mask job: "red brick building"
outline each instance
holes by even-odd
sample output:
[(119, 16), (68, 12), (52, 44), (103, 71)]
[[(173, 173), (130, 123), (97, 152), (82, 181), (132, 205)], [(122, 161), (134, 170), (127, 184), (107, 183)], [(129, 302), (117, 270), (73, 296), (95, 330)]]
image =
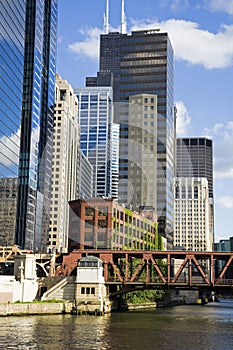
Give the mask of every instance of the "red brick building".
[(69, 251), (76, 249), (128, 249), (163, 249), (164, 242), (162, 237), (158, 237), (158, 231), (157, 218), (150, 208), (144, 208), (141, 213), (134, 212), (120, 205), (112, 199), (94, 198), (86, 200), (82, 199), (69, 202), (70, 207), (69, 224)]

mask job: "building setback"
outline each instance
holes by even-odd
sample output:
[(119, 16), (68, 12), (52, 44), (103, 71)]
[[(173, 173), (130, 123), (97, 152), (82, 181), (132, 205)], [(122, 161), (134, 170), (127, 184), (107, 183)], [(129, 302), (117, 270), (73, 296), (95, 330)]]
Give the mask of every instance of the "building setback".
[(111, 199), (93, 198), (94, 199), (84, 200), (80, 199), (75, 201), (70, 201), (69, 251), (76, 249), (135, 249), (162, 250), (166, 248), (166, 242), (163, 237), (158, 235), (158, 229), (157, 218), (153, 211), (146, 208), (140, 213), (134, 212), (120, 205), (115, 201)]
[[(136, 31), (129, 35), (122, 33), (108, 33), (100, 36), (100, 52), (99, 71), (96, 78), (87, 77), (86, 82), (87, 85), (108, 86), (113, 86), (114, 114), (114, 118), (115, 122), (120, 124), (119, 179), (119, 201), (129, 207), (133, 204), (128, 201), (129, 154), (128, 153), (129, 143), (135, 139), (129, 139), (129, 100), (131, 96), (143, 94), (148, 94), (157, 95), (157, 119), (156, 123), (157, 135), (156, 141), (157, 157), (157, 185), (156, 203), (154, 203), (155, 210), (158, 215), (159, 232), (167, 238), (169, 247), (172, 248), (173, 238), (173, 229), (174, 213), (173, 209), (174, 199), (173, 194), (174, 162), (175, 157), (174, 150), (175, 129), (173, 91), (173, 50), (167, 33), (163, 33), (157, 30), (148, 30)], [(130, 191), (136, 193), (137, 189)]]
[(57, 0), (24, 0), (20, 1), (0, 1), (0, 32), (2, 36), (0, 41), (1, 57), (0, 97), (1, 101), (1, 130), (2, 136), (0, 140), (1, 144), (1, 154), (0, 177), (16, 177), (18, 181), (15, 243), (23, 249), (31, 249), (35, 251), (42, 251), (46, 250), (49, 225), (51, 164), (52, 160), (53, 106), (54, 102), (55, 82), (56, 32), (57, 22)]
[(69, 210), (68, 201), (76, 199), (79, 195), (79, 185), (80, 169), (79, 165), (80, 147), (80, 133), (79, 126), (77, 122), (78, 106), (78, 100), (72, 88), (68, 82), (57, 75), (56, 80), (56, 98), (54, 118), (53, 150), (51, 200), (51, 206), (48, 251), (67, 252), (68, 246), (68, 232)]

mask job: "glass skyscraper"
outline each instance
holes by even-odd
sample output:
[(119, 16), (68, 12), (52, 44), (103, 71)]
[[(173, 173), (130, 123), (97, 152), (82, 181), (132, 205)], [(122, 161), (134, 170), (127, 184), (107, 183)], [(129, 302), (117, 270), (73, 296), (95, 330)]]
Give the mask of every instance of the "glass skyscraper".
[[(35, 251), (44, 251), (46, 246), (49, 222), (50, 187), (52, 152), (53, 112), (55, 85), (55, 65), (56, 43), (57, 11), (57, 0), (8, 0), (0, 2), (0, 64), (1, 68), (0, 83), (1, 114), (0, 119), (0, 178), (17, 178), (18, 189), (15, 198), (16, 214), (12, 218), (16, 231), (11, 233), (11, 240), (15, 233), (14, 243), (25, 249), (31, 249)], [(1, 199), (5, 204), (6, 214), (8, 209), (8, 202), (13, 202), (9, 191), (1, 189)], [(5, 236), (4, 229), (0, 229), (0, 244), (7, 244), (10, 238)]]
[[(128, 206), (132, 205), (127, 202), (129, 195), (127, 192), (130, 187), (128, 183), (129, 163), (129, 101), (130, 97), (146, 94), (157, 95), (157, 105), (156, 132), (155, 147), (157, 154), (157, 171), (156, 175), (157, 187), (156, 202), (154, 206), (158, 216), (159, 228), (159, 233), (163, 234), (168, 240), (168, 247), (172, 248), (173, 235), (174, 213), (173, 206), (174, 202), (173, 193), (174, 169), (175, 128), (173, 86), (174, 75), (173, 58), (173, 50), (167, 33), (163, 33), (158, 30), (143, 30), (132, 32), (131, 35), (116, 33), (112, 33), (101, 35), (100, 44), (100, 56), (99, 71), (96, 78), (87, 78), (86, 82), (87, 86), (96, 84), (99, 86), (104, 86), (109, 85), (113, 87), (114, 113), (115, 122), (120, 123), (119, 180), (119, 202), (123, 203)], [(142, 139), (139, 146), (144, 145), (144, 141)], [(138, 189), (132, 189), (133, 193)]]
[(102, 196), (116, 198), (118, 194), (118, 160), (116, 156), (118, 153), (117, 147), (118, 145), (117, 130), (116, 126), (113, 133), (113, 112), (112, 89), (111, 87), (88, 87), (84, 88), (79, 88), (75, 89), (78, 99), (78, 119), (80, 126), (80, 146), (81, 150), (93, 167), (93, 197)]

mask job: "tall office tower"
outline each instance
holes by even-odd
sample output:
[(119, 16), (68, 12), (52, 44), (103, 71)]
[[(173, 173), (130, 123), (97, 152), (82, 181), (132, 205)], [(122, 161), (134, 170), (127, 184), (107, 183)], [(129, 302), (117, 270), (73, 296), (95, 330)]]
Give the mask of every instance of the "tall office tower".
[(193, 138), (178, 138), (176, 146), (176, 177), (204, 177), (208, 179), (209, 197), (213, 199), (213, 155), (212, 140), (205, 138), (201, 137), (197, 137)]
[(133, 208), (148, 207), (155, 208), (157, 193), (157, 95), (147, 94), (142, 94), (129, 97), (129, 117), (128, 136), (130, 144), (128, 151), (128, 181), (127, 202), (132, 204)]
[(176, 174), (177, 178), (190, 177), (202, 177), (207, 179), (208, 183), (210, 212), (209, 215), (212, 222), (211, 226), (212, 228), (212, 240), (214, 236), (214, 207), (213, 184), (213, 149), (212, 140), (207, 138), (199, 137), (193, 138), (178, 138), (176, 142)]
[(0, 47), (1, 51), (0, 60), (1, 65), (0, 84), (1, 112), (1, 149), (0, 177), (13, 177), (18, 178), (17, 205), (15, 242), (21, 248), (41, 251), (45, 250), (49, 225), (50, 187), (52, 151), (53, 111), (55, 84), (56, 27), (57, 23), (57, 0), (14, 0), (0, 2)]
[(194, 177), (182, 177), (176, 178), (175, 187), (175, 219), (174, 242), (174, 249), (181, 247), (186, 250), (201, 251), (212, 251), (214, 242), (213, 231), (212, 211), (209, 199), (209, 195), (208, 182), (206, 178)]
[(116, 200), (117, 202), (118, 198), (118, 192), (119, 172), (119, 124), (114, 123), (112, 124), (111, 143), (112, 141), (111, 148), (111, 169), (110, 174), (111, 174), (110, 178), (111, 184), (111, 188), (112, 198)]
[(82, 151), (93, 167), (93, 196), (95, 197), (100, 196), (113, 197), (113, 196), (116, 191), (117, 184), (114, 184), (114, 193), (112, 190), (113, 186), (112, 165), (113, 159), (112, 155), (113, 137), (113, 119), (112, 96), (112, 87), (88, 87), (86, 88), (82, 88), (74, 89), (79, 101), (78, 122), (79, 120), (81, 134), (80, 137), (81, 141), (80, 143)]
[[(7, 245), (7, 242), (14, 243), (14, 236), (16, 224), (17, 190), (17, 183), (19, 160), (20, 129), (22, 109), (23, 68), (24, 62), (25, 19), (25, 15), (26, 1), (19, 2), (15, 1), (8, 2), (1, 1), (0, 4), (0, 166), (1, 188), (0, 192), (1, 210), (0, 241), (0, 245)], [(9, 225), (10, 230), (6, 229), (5, 222), (6, 217), (10, 220), (7, 226)], [(9, 191), (9, 187), (12, 188), (14, 182), (16, 187), (14, 191)], [(14, 205), (14, 210), (11, 209)]]
[[(145, 94), (157, 95), (157, 187), (156, 202), (154, 206), (158, 216), (159, 228), (159, 232), (168, 238), (168, 247), (172, 248), (174, 212), (173, 207), (174, 202), (173, 191), (174, 169), (174, 144), (175, 132), (174, 123), (173, 80), (174, 76), (173, 69), (173, 50), (167, 33), (162, 33), (157, 30), (143, 30), (133, 32), (129, 35), (123, 33), (110, 33), (101, 35), (100, 42), (100, 56), (99, 71), (95, 79), (87, 78), (86, 84), (97, 84), (98, 86), (109, 85), (113, 87), (114, 112), (115, 122), (120, 123), (120, 153), (119, 176), (119, 201), (130, 207), (131, 203), (127, 203), (128, 193), (129, 160), (128, 150), (130, 146), (129, 135), (129, 98), (136, 95)], [(134, 193), (138, 190), (133, 189)]]
[(79, 194), (78, 198), (88, 199), (93, 197), (93, 167), (81, 150), (80, 151), (80, 168), (79, 187)]
[(54, 116), (53, 152), (52, 171), (51, 203), (49, 244), (48, 248), (50, 251), (67, 252), (68, 244), (68, 234), (69, 206), (68, 201), (77, 199), (79, 195), (79, 183), (80, 171), (79, 167), (80, 147), (80, 132), (77, 120), (78, 112), (78, 100), (70, 84), (58, 75), (56, 77), (56, 96)]

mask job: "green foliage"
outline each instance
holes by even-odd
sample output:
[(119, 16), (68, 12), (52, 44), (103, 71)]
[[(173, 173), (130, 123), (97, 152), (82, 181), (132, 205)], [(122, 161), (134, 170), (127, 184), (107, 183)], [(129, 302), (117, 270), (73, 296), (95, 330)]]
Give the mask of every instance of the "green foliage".
[(18, 300), (19, 301), (14, 302), (14, 304), (35, 304), (50, 303), (64, 303), (64, 300), (57, 300), (53, 298), (54, 299), (48, 300), (34, 300), (31, 302), (22, 302)]
[(160, 289), (154, 289), (148, 290), (150, 289), (146, 289), (144, 290), (139, 290), (127, 293), (126, 299), (128, 303), (138, 304), (143, 303), (150, 302), (154, 302), (162, 300), (164, 300), (170, 296), (168, 291)]

